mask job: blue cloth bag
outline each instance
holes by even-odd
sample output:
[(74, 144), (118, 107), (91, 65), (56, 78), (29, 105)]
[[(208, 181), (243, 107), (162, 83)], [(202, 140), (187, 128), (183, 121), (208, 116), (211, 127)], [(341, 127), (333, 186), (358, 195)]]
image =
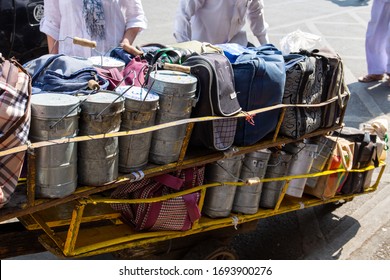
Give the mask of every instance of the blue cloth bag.
[(244, 53), (252, 53), (252, 54), (256, 53), (253, 49), (249, 49), (249, 48), (243, 46), (236, 43), (226, 43), (222, 44), (217, 44), (216, 47), (218, 47), (222, 49), (224, 53), (224, 55), (228, 58), (231, 63), (235, 63), (238, 57)]
[(23, 67), (28, 71), (32, 78), (32, 86), (41, 90), (40, 92), (54, 92), (68, 94), (73, 94), (80, 90), (84, 90), (87, 89), (89, 80), (94, 80), (98, 81), (101, 89), (106, 89), (108, 85), (108, 81), (99, 76), (91, 61), (83, 58), (73, 57), (60, 54), (56, 55), (48, 54), (27, 62)]
[[(283, 96), (286, 78), (285, 65), (284, 59), (281, 51), (271, 44), (267, 44), (259, 47), (249, 47), (248, 50), (239, 55), (232, 65), (234, 71), (235, 87), (239, 103), (244, 112), (276, 105), (281, 104)], [(243, 118), (239, 118), (237, 124), (237, 129), (234, 144), (240, 146), (245, 146), (254, 144), (275, 130), (279, 119), (280, 109), (276, 109), (265, 112), (253, 116), (254, 125)]]

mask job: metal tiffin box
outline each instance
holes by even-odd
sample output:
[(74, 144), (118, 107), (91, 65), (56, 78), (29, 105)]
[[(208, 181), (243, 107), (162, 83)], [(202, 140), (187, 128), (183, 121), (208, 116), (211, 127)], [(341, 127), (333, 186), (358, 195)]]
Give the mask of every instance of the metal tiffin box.
[[(122, 115), (122, 120), (120, 130), (122, 131), (135, 130), (152, 126), (155, 124), (156, 113), (158, 109), (159, 96), (141, 87), (120, 86), (115, 90), (119, 93), (124, 93), (125, 101), (125, 109)], [(151, 144), (152, 136), (152, 132), (147, 132), (141, 134), (119, 137), (119, 171), (125, 173), (140, 170), (147, 165)]]
[[(31, 96), (31, 125), (29, 134), (29, 138), (34, 142), (51, 140), (75, 137), (78, 132), (78, 123), (79, 113), (78, 106), (80, 101), (77, 97), (64, 94), (43, 92)], [(73, 143), (59, 144), (36, 149), (36, 193), (37, 197), (50, 198), (59, 198), (64, 197), (74, 192), (77, 186), (77, 143)]]
[[(302, 142), (298, 142), (292, 143), (285, 145), (284, 149), (293, 155), (289, 167), (288, 175), (301, 175), (308, 174), (312, 166), (314, 160), (317, 154), (318, 145), (309, 143), (306, 141)], [(287, 189), (286, 194), (295, 197), (302, 197), (307, 179), (307, 177), (303, 178), (299, 178), (291, 180)]]
[[(252, 185), (246, 185), (237, 187), (233, 204), (232, 211), (245, 214), (254, 214), (258, 211), (259, 205), (262, 189), (263, 184), (264, 183), (260, 182)], [(246, 154), (243, 162), (240, 175), (240, 179), (244, 181), (251, 178), (256, 178), (260, 179), (264, 178), (269, 158), (270, 158), (271, 152), (269, 149), (264, 149)]]
[[(110, 137), (102, 139), (79, 142), (78, 157), (78, 171), (79, 177), (78, 181), (82, 184), (95, 186), (104, 184), (116, 180), (118, 176), (118, 137)], [(117, 132), (120, 128), (121, 118), (121, 114), (124, 109), (124, 98), (114, 93), (102, 91), (82, 98), (88, 98), (81, 103), (80, 123), (79, 121), (80, 130), (79, 135), (93, 135)]]
[[(195, 95), (197, 82), (197, 78), (191, 75), (176, 71), (164, 70), (160, 70), (151, 72), (148, 82), (148, 89), (159, 96), (159, 110), (157, 111), (156, 124), (160, 124), (189, 118), (191, 114), (192, 108), (195, 104)], [(158, 164), (166, 164), (174, 162), (178, 160), (186, 131), (186, 125), (184, 124), (158, 130), (153, 132), (152, 141), (149, 157), (149, 161)]]
[[(292, 155), (282, 150), (276, 149), (277, 150), (272, 150), (266, 171), (265, 178), (276, 178), (283, 177), (287, 175), (290, 161), (291, 161)], [(260, 207), (267, 208), (274, 208), (276, 205), (282, 192), (285, 182), (284, 180), (277, 180), (279, 181), (264, 182), (263, 185), (260, 201)]]
[[(315, 157), (309, 173), (316, 173), (320, 172), (324, 170), (331, 154), (336, 145), (336, 142), (324, 136), (320, 136), (310, 140), (312, 141), (312, 142), (317, 144), (318, 146), (318, 150)], [(316, 185), (319, 178), (320, 177), (309, 177), (306, 182), (306, 186), (309, 187), (314, 188)]]
[[(233, 185), (221, 185), (223, 186), (212, 187), (207, 189), (203, 208), (202, 210), (204, 214), (212, 218), (228, 217), (231, 212), (237, 186)], [(244, 155), (241, 155), (221, 160), (206, 165), (205, 176), (205, 183), (224, 182), (238, 182), (241, 170), (242, 162)]]

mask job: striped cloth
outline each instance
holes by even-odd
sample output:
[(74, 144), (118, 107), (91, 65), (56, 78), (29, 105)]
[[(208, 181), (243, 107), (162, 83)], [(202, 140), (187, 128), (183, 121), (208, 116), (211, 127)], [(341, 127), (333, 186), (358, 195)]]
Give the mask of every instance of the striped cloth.
[[(0, 58), (0, 150), (4, 150), (18, 146), (27, 143), (30, 126), (30, 113), (31, 80), (29, 75), (25, 71), (22, 66), (15, 61), (10, 61)], [(7, 204), (16, 187), (22, 168), (25, 156), (25, 152), (21, 152), (1, 157), (0, 158), (0, 208)]]

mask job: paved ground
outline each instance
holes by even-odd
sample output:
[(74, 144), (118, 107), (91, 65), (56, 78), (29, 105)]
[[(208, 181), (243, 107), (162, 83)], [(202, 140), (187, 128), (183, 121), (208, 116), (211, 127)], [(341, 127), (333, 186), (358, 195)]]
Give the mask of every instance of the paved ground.
[[(299, 211), (259, 222), (258, 229), (255, 233), (236, 238), (236, 246), (242, 258), (253, 259), (259, 258), (292, 259), (390, 259), (390, 197), (390, 173), (386, 171), (377, 192), (372, 194), (356, 198), (351, 202), (335, 209), (328, 205)], [(385, 118), (390, 122), (390, 87), (385, 83), (377, 83), (363, 84), (358, 82), (357, 78), (366, 73), (365, 51), (364, 46), (366, 26), (369, 19), (372, 1), (348, 0), (344, 1), (328, 0), (265, 0), (265, 9), (267, 20), (270, 25), (269, 35), (272, 43), (281, 48), (280, 41), (285, 35), (298, 29), (321, 36), (323, 44), (334, 49), (344, 59), (346, 80), (351, 93), (351, 99), (348, 106), (345, 122), (347, 126), (359, 127), (364, 123), (369, 122), (377, 118)], [(249, 251), (245, 251), (240, 248), (244, 242), (248, 245)], [(289, 238), (280, 238), (281, 234)]]
[[(236, 237), (233, 245), (242, 259), (390, 259), (390, 174), (385, 174), (376, 193), (356, 198), (351, 202), (336, 208), (329, 206), (311, 208), (263, 220), (259, 222), (256, 232)], [(360, 84), (356, 79), (366, 73), (365, 51), (364, 47), (366, 26), (369, 19), (372, 1), (362, 0), (264, 0), (266, 19), (270, 26), (269, 33), (271, 43), (281, 49), (280, 41), (285, 35), (298, 29), (321, 36), (321, 45), (325, 45), (335, 50), (344, 59), (346, 80), (352, 94), (345, 119), (346, 126), (358, 127), (377, 118), (386, 118), (390, 121), (390, 88), (384, 83)], [(138, 44), (150, 42), (174, 42), (172, 34), (173, 21), (161, 20), (163, 14), (165, 18), (173, 18), (178, 0), (165, 1), (163, 5), (157, 0), (149, 0), (143, 2), (149, 19), (149, 30), (144, 32), (138, 39)], [(258, 43), (252, 35), (250, 41)]]
[[(388, 170), (382, 179), (378, 192), (360, 197), (339, 207), (328, 205), (301, 210), (296, 212), (261, 220), (256, 231), (252, 233), (238, 236), (233, 243), (241, 259), (370, 259), (390, 259), (390, 177)], [(356, 78), (366, 73), (364, 38), (372, 1), (346, 0), (265, 0), (267, 20), (270, 26), (269, 33), (271, 42), (278, 47), (283, 36), (298, 29), (321, 36), (323, 44), (332, 48), (341, 55), (345, 63), (346, 80), (352, 94), (345, 119), (346, 125), (357, 127), (376, 118), (386, 118), (390, 121), (390, 87), (382, 83), (360, 84)], [(137, 39), (136, 44), (156, 42), (169, 44), (175, 42), (172, 36), (173, 18), (178, 0), (163, 1), (155, 0), (143, 1), (149, 21), (149, 29)], [(45, 253), (24, 258), (51, 259), (52, 255)], [(102, 258), (111, 258), (106, 255)]]

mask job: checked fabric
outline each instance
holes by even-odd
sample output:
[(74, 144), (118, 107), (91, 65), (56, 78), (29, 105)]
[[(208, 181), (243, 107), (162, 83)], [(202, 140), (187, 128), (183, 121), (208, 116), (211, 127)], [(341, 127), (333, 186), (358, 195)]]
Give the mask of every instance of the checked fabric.
[[(135, 230), (142, 231), (176, 230), (183, 231), (190, 229), (195, 221), (199, 219), (201, 215), (198, 205), (200, 194), (199, 191), (157, 202), (133, 204), (120, 203), (116, 204), (111, 204), (112, 208), (120, 212), (125, 223), (134, 226)], [(139, 181), (125, 184), (119, 187), (112, 193), (111, 197), (117, 199), (140, 199), (162, 197), (162, 196), (172, 194), (178, 191), (192, 188), (203, 184), (205, 166), (184, 169), (177, 174), (165, 174), (151, 178), (143, 179)]]
[[(30, 127), (30, 110), (31, 80), (29, 76), (22, 66), (15, 61), (10, 61), (0, 57), (0, 147), (0, 151), (6, 150), (12, 148), (25, 144), (28, 139), (28, 135)], [(25, 152), (19, 152), (0, 157), (0, 208), (7, 204), (15, 189), (21, 172), (25, 156)]]

